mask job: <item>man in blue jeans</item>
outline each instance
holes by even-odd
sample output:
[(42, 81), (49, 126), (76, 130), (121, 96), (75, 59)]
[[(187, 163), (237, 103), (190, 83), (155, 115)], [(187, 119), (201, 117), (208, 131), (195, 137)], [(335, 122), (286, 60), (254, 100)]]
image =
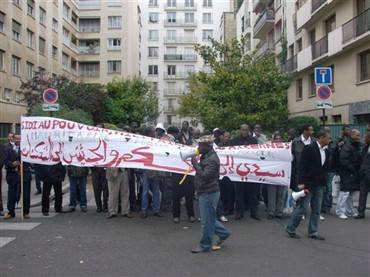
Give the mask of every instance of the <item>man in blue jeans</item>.
[[(213, 147), (213, 140), (211, 136), (204, 136), (197, 140), (198, 144), (198, 150), (201, 155), (199, 164), (193, 156), (191, 161), (196, 173), (194, 179), (195, 188), (198, 195), (198, 200), (201, 222), (201, 239), (198, 246), (190, 251), (193, 253), (199, 253), (208, 252), (212, 250), (219, 250), (222, 243), (230, 236), (231, 232), (222, 225), (217, 219), (216, 214), (216, 210), (220, 195), (219, 187), (218, 184), (220, 168), (220, 161)], [(213, 238), (215, 234), (220, 238), (217, 242), (217, 246), (213, 246)]]

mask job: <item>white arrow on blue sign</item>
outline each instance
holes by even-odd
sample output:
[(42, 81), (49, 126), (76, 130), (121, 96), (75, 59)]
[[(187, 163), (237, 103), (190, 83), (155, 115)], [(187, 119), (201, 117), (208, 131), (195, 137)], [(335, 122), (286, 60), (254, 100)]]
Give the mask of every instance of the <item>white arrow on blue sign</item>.
[(315, 84), (318, 85), (331, 85), (332, 83), (332, 68), (328, 67), (316, 67), (314, 70), (315, 80)]

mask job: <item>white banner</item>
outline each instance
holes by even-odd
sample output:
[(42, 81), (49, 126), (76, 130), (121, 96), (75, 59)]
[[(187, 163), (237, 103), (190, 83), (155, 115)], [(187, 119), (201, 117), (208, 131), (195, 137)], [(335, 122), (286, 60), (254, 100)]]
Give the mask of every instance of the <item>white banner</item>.
[[(190, 158), (182, 162), (180, 152), (194, 151), (196, 147), (193, 147), (134, 134), (95, 127), (61, 119), (46, 117), (21, 117), (21, 141), (22, 161), (39, 164), (54, 164), (61, 161), (65, 165), (115, 167), (149, 169), (172, 172), (185, 173), (191, 164)], [(245, 181), (283, 185), (289, 185), (291, 168), (291, 151), (289, 142), (279, 144), (267, 144), (216, 148), (221, 164), (220, 173), (221, 177), (227, 176), (234, 181)], [(194, 175), (193, 169), (188, 173)]]

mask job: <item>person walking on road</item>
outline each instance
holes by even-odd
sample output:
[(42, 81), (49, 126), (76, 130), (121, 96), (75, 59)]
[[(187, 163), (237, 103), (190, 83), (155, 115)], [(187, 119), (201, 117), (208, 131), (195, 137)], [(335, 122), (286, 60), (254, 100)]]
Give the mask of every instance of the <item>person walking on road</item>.
[(327, 173), (329, 162), (328, 158), (329, 154), (325, 146), (329, 144), (331, 140), (331, 135), (325, 131), (322, 130), (318, 132), (318, 140), (314, 143), (304, 146), (301, 157), (300, 166), (301, 170), (299, 171), (297, 188), (301, 190), (306, 188), (309, 192), (306, 196), (301, 198), (292, 214), (288, 223), (285, 227), (285, 230), (291, 238), (299, 239), (301, 237), (295, 233), (296, 230), (300, 224), (301, 220), (307, 209), (309, 204), (311, 205), (311, 214), (308, 229), (308, 237), (312, 239), (325, 240), (323, 236), (319, 235), (318, 228), (318, 223), (320, 219), (320, 213), (323, 194), (323, 189), (326, 183)]
[[(195, 187), (198, 195), (198, 199), (201, 222), (201, 239), (198, 246), (190, 251), (193, 253), (197, 253), (208, 252), (212, 250), (219, 250), (222, 243), (230, 236), (231, 232), (225, 228), (223, 224), (218, 221), (216, 217), (216, 210), (220, 195), (218, 182), (220, 174), (220, 161), (218, 156), (213, 147), (213, 140), (211, 136), (203, 136), (198, 141), (198, 150), (201, 155), (200, 162), (198, 163), (195, 157), (192, 157), (191, 162), (196, 172), (195, 174), (194, 181)], [(213, 238), (215, 234), (220, 238), (217, 242), (217, 246), (213, 246)]]

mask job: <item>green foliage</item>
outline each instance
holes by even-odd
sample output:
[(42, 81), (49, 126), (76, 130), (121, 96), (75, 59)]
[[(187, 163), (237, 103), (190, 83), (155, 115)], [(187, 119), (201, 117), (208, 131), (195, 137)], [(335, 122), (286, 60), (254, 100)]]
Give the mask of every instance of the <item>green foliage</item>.
[(118, 127), (116, 125), (109, 123), (104, 123), (104, 128), (107, 129), (112, 130), (116, 130)]
[[(72, 121), (88, 125), (94, 125), (94, 123), (92, 115), (85, 111), (81, 109), (76, 109), (72, 110), (67, 107), (65, 103), (60, 103), (59, 106), (59, 111), (52, 112), (52, 116), (58, 118)], [(40, 103), (34, 107), (32, 114), (34, 116), (50, 116), (50, 112), (43, 111), (42, 108), (42, 104)]]
[(287, 123), (287, 130), (292, 129), (290, 128), (295, 128), (297, 132), (297, 135), (301, 133), (301, 131), (302, 127), (306, 124), (308, 124), (312, 125), (315, 131), (315, 132), (319, 130), (319, 125), (316, 118), (315, 117), (305, 116), (299, 116), (291, 118), (290, 118)]
[(135, 120), (139, 124), (146, 121), (151, 121), (159, 117), (158, 98), (157, 92), (152, 89), (149, 82), (139, 77), (128, 78), (124, 79), (116, 78), (111, 82), (106, 85), (106, 90), (109, 96), (104, 100), (104, 105), (106, 113), (106, 121), (110, 122), (118, 126), (128, 125)]
[(0, 138), (0, 144), (4, 144), (3, 145), (7, 143), (8, 142), (8, 138)]
[(189, 78), (189, 87), (190, 93), (181, 97), (179, 101), (180, 107), (177, 112), (181, 116), (191, 116), (198, 119), (208, 131), (216, 126), (225, 130), (239, 129), (241, 124), (247, 123), (252, 126), (257, 123), (261, 123), (265, 129), (277, 130), (285, 124), (288, 116), (287, 99), (287, 90), (290, 80), (289, 76), (276, 65), (274, 53), (267, 53), (262, 56), (257, 56), (253, 53), (244, 53), (245, 37), (239, 41), (235, 40), (229, 45), (220, 43), (211, 38), (211, 45), (197, 45), (196, 50), (201, 56), (206, 64), (210, 65), (213, 71), (211, 74), (201, 71)]

